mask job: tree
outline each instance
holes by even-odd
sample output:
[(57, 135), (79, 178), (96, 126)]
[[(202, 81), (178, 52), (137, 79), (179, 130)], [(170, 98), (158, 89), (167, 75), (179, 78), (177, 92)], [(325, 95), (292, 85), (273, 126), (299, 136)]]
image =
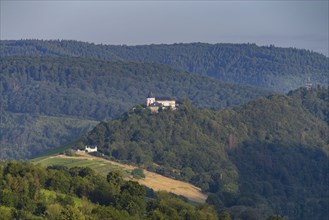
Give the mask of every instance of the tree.
[(285, 220), (287, 219), (279, 215), (273, 215), (269, 217), (265, 220)]
[(124, 181), (122, 177), (122, 175), (120, 171), (112, 171), (107, 174), (107, 182), (110, 184), (115, 195), (119, 193), (122, 185), (123, 185)]
[(56, 220), (60, 219), (62, 211), (62, 209), (63, 209), (61, 205), (57, 203), (53, 204), (51, 204), (47, 207), (46, 214), (47, 218), (50, 220)]
[(231, 220), (231, 216), (230, 213), (226, 210), (222, 211), (219, 213), (218, 219), (221, 220)]
[(144, 170), (140, 168), (135, 168), (131, 173), (134, 178), (138, 179), (145, 178)]

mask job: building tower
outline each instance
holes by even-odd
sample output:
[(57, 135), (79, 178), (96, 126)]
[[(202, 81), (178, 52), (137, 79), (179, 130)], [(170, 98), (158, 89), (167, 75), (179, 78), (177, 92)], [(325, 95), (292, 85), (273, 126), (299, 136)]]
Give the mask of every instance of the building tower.
[(151, 104), (155, 102), (155, 97), (152, 92), (150, 92), (146, 100), (146, 106), (150, 106)]
[(305, 85), (305, 86), (307, 90), (311, 90), (312, 88), (312, 83), (310, 79), (310, 77), (308, 77), (308, 79)]

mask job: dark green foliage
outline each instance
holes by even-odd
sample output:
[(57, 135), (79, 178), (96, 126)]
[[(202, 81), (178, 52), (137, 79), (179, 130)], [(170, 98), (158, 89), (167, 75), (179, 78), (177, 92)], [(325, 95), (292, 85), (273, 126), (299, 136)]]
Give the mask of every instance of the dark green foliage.
[(108, 46), (110, 51), (121, 58), (128, 60), (143, 62), (151, 62), (162, 63), (178, 69), (209, 76), (224, 81), (251, 85), (268, 88), (278, 91), (288, 91), (304, 85), (309, 76), (315, 84), (328, 85), (329, 63), (328, 58), (323, 55), (308, 51), (289, 48), (278, 48), (273, 46), (267, 47), (260, 47), (253, 44), (214, 44), (192, 43), (190, 44), (154, 45), (129, 47), (121, 46)]
[(133, 177), (137, 179), (144, 178), (145, 178), (145, 175), (143, 169), (139, 168), (137, 168), (133, 170), (132, 171), (131, 173)]
[(230, 213), (226, 210), (220, 212), (218, 217), (219, 219), (220, 220), (231, 220), (231, 218)]
[[(45, 151), (75, 138), (89, 130), (95, 124), (94, 120), (104, 120), (116, 117), (136, 103), (141, 103), (150, 90), (159, 96), (188, 97), (196, 106), (217, 109), (240, 105), (257, 97), (269, 94), (270, 92), (250, 87), (227, 84), (218, 81), (188, 73), (192, 72), (229, 82), (248, 84), (264, 87), (279, 91), (285, 91), (305, 84), (307, 78), (311, 77), (313, 84), (326, 84), (328, 76), (328, 58), (318, 54), (303, 50), (277, 48), (273, 47), (258, 47), (252, 44), (217, 44), (213, 45), (197, 43), (192, 44), (156, 45), (129, 47), (97, 45), (74, 41), (48, 41), (28, 40), (24, 41), (1, 41), (0, 51), (2, 55), (0, 77), (1, 104), (0, 109), (2, 117), (1, 119), (0, 158), (29, 158), (39, 155)], [(105, 61), (121, 61), (115, 63)], [(126, 61), (141, 62), (139, 64)], [(143, 62), (154, 63), (148, 65)], [(184, 70), (178, 71), (171, 68)]]
[[(137, 112), (130, 111), (118, 119), (107, 123), (102, 123), (90, 132), (85, 143), (98, 145), (100, 150), (107, 155), (118, 160), (129, 161), (143, 166), (167, 176), (189, 181), (199, 186), (205, 191), (211, 193), (207, 201), (215, 206), (219, 212), (225, 207), (229, 208), (233, 217), (245, 219), (263, 219), (274, 213), (287, 216), (291, 219), (308, 219), (312, 216), (316, 219), (323, 219), (328, 213), (325, 208), (327, 204), (328, 188), (326, 183), (328, 179), (328, 157), (329, 127), (319, 112), (328, 112), (328, 106), (324, 104), (327, 99), (328, 89), (324, 88), (319, 88), (304, 92), (312, 94), (312, 103), (319, 103), (317, 112), (309, 109), (301, 97), (297, 95), (272, 95), (233, 109), (216, 112), (208, 109), (198, 109), (185, 100), (181, 104), (177, 111), (166, 110), (153, 115), (148, 109), (142, 109)], [(316, 213), (311, 212), (307, 207), (311, 204)], [(292, 214), (290, 210), (298, 212)], [(296, 90), (293, 94), (300, 92)]]
[(7, 57), (0, 60), (1, 117), (1, 136), (0, 141), (1, 145), (0, 158), (28, 158), (33, 157), (49, 149), (76, 138), (80, 135), (86, 133), (95, 123), (94, 119), (99, 121), (116, 117), (135, 104), (143, 102), (150, 90), (156, 94), (177, 97), (189, 97), (194, 103), (201, 107), (211, 107), (217, 109), (239, 105), (257, 97), (270, 93), (264, 90), (245, 86), (226, 84), (215, 80), (172, 69), (163, 65), (122, 62), (110, 62), (76, 58), (32, 57)]
[(0, 137), (0, 158), (14, 158), (18, 159), (26, 158), (30, 158), (45, 152), (47, 152), (53, 148), (61, 145), (69, 141), (72, 141), (81, 135), (92, 129), (98, 122), (93, 120), (89, 120), (74, 118), (66, 116), (51, 117), (43, 115), (35, 116), (31, 115), (28, 113), (13, 113), (9, 111), (0, 111), (1, 116)]
[(150, 219), (180, 219), (203, 220), (213, 220), (218, 219), (214, 212), (214, 210), (211, 206), (207, 205), (201, 205), (198, 209), (194, 209), (191, 204), (185, 203), (178, 199), (164, 192), (158, 192), (155, 199), (148, 204), (147, 210), (153, 210), (147, 214)]
[(301, 88), (297, 90), (289, 92), (289, 96), (298, 101), (302, 104), (304, 108), (311, 112), (313, 115), (329, 124), (329, 96), (328, 89), (324, 87), (317, 86), (316, 88), (313, 88), (309, 90), (305, 88)]
[(285, 220), (287, 219), (279, 215), (273, 215), (269, 217), (265, 220)]
[(172, 69), (163, 65), (153, 64), (144, 64), (128, 62), (109, 62), (78, 58), (51, 58), (11, 57), (1, 59), (1, 75), (3, 110), (18, 113), (43, 114), (50, 116), (69, 115), (76, 117), (103, 120), (117, 116), (135, 104), (143, 102), (150, 90), (162, 96), (183, 97), (189, 97), (197, 106), (219, 108), (236, 106), (258, 97), (269, 93), (268, 91), (250, 87), (227, 84), (207, 78)]
[[(227, 84), (191, 73), (195, 73), (229, 82), (255, 85), (280, 91), (285, 91), (304, 85), (308, 77), (316, 84), (328, 85), (328, 58), (319, 54), (303, 50), (262, 47), (250, 44), (183, 44), (138, 46), (134, 47), (97, 45), (71, 41), (1, 41), (0, 102), (1, 120), (0, 158), (24, 158), (34, 156), (83, 133), (93, 122), (85, 119), (100, 120), (115, 118), (136, 103), (142, 103), (149, 90), (160, 96), (186, 97), (199, 107), (218, 109), (240, 105), (270, 92), (250, 87)], [(158, 114), (153, 114), (139, 106), (109, 123), (102, 122), (85, 139), (85, 144), (97, 144), (102, 152), (110, 157), (139, 164), (168, 176), (192, 182), (210, 194), (208, 200), (224, 218), (229, 216), (221, 211), (229, 209), (232, 218), (251, 219), (265, 219), (275, 212), (293, 219), (324, 219), (328, 217), (328, 122), (328, 88), (317, 87), (311, 90), (301, 89), (290, 92), (288, 97), (274, 95), (235, 109), (216, 112), (208, 109), (200, 110), (185, 100), (177, 111), (162, 111)], [(46, 170), (26, 164), (10, 163), (0, 170), (0, 216), (21, 219), (40, 219), (79, 218), (83, 215), (93, 219), (213, 219), (213, 209), (205, 206), (196, 209), (169, 196), (158, 195), (149, 202), (145, 202), (145, 192), (138, 184), (123, 181), (119, 173), (109, 174), (106, 180), (87, 169), (72, 169), (53, 167)], [(100, 204), (88, 209), (76, 208), (73, 202), (75, 196)], [(48, 202), (40, 191), (45, 189), (58, 191), (57, 195)], [(129, 61), (149, 63), (134, 63)]]
[[(179, 199), (165, 193), (158, 194), (153, 192), (153, 198), (146, 198), (146, 193), (144, 187), (135, 182), (129, 181), (125, 181), (118, 175), (109, 173), (107, 180), (97, 174), (92, 170), (88, 168), (78, 168), (76, 167), (69, 169), (58, 166), (50, 167), (47, 169), (27, 163), (9, 162), (3, 166), (0, 166), (0, 171), (4, 174), (0, 176), (0, 219), (112, 219), (154, 219), (154, 213), (160, 216), (165, 216), (169, 219), (218, 219), (212, 207), (204, 205), (200, 206), (194, 206)], [(166, 212), (169, 208), (171, 213)]]
[(247, 84), (268, 88), (278, 91), (288, 91), (303, 86), (309, 76), (314, 84), (328, 85), (328, 81), (329, 65), (328, 58), (323, 55), (305, 50), (289, 48), (280, 48), (272, 46), (266, 46), (260, 47), (254, 44), (213, 44), (197, 43), (164, 45), (122, 46), (98, 45), (74, 41), (52, 41), (30, 40), (22, 40), (20, 41), (1, 41), (1, 53), (5, 56), (23, 55), (36, 56), (49, 56), (80, 57), (107, 60), (125, 60), (141, 62), (149, 62), (165, 64), (175, 68), (216, 78), (228, 82)]
[[(327, 185), (328, 175), (328, 157), (323, 151), (314, 149), (308, 149), (302, 146), (292, 146), (276, 144), (258, 143), (253, 142), (251, 143), (246, 143), (241, 147), (234, 150), (230, 153), (230, 157), (239, 170), (241, 191), (247, 193), (246, 195), (241, 194), (240, 198), (235, 202), (239, 205), (256, 206), (265, 202), (261, 200), (266, 198), (266, 203), (269, 203), (275, 211), (283, 215), (289, 216), (294, 219), (307, 219), (311, 218), (318, 219), (324, 219), (328, 214), (326, 206), (328, 205), (327, 198), (323, 195), (328, 195), (328, 189)], [(315, 213), (310, 211), (311, 209), (318, 210), (322, 210)], [(279, 203), (280, 199), (282, 201), (288, 201), (289, 207), (286, 202)], [(255, 195), (263, 195), (259, 198)], [(290, 212), (294, 209), (294, 213)]]

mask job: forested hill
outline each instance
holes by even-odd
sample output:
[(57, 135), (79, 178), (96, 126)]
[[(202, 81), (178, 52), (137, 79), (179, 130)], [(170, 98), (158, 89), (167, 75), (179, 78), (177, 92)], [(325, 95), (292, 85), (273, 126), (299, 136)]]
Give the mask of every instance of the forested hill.
[(8, 162), (4, 163), (0, 161), (0, 219), (7, 220), (15, 219), (34, 220), (54, 220), (59, 219), (82, 220), (103, 220), (107, 219), (126, 220), (182, 219), (205, 220), (218, 220), (216, 213), (212, 207), (208, 205), (197, 205), (185, 202), (181, 199), (164, 192), (157, 193), (140, 185), (134, 181), (126, 181), (120, 171), (113, 171), (108, 173), (106, 177), (100, 175), (90, 168), (82, 167), (84, 168), (75, 167), (68, 169), (67, 167), (58, 165), (45, 168), (25, 162)]
[(102, 152), (110, 157), (123, 161), (129, 161), (166, 175), (192, 182), (210, 194), (208, 202), (215, 205), (218, 211), (223, 210), (226, 206), (237, 218), (248, 219), (262, 219), (271, 212), (287, 216), (291, 219), (324, 219), (328, 214), (327, 204), (328, 190), (327, 182), (328, 178), (329, 128), (327, 123), (323, 119), (321, 112), (328, 112), (328, 105), (323, 105), (318, 112), (308, 109), (306, 99), (297, 94), (303, 94), (307, 97), (314, 97), (313, 102), (324, 103), (328, 98), (328, 89), (320, 88), (311, 90), (299, 89), (288, 96), (280, 95), (274, 95), (251, 102), (243, 106), (231, 110), (213, 111), (206, 109), (200, 110), (184, 100), (177, 111), (164, 110), (157, 114), (153, 114), (138, 106), (125, 114), (119, 119), (106, 123), (101, 123), (85, 137), (81, 145), (88, 144), (97, 144)]
[(308, 78), (315, 84), (328, 85), (329, 63), (329, 58), (317, 53), (304, 50), (289, 48), (280, 48), (272, 46), (261, 47), (254, 44), (216, 44), (194, 43), (186, 44), (127, 46), (99, 45), (74, 41), (53, 41), (31, 40), (22, 40), (20, 41), (1, 41), (1, 46), (0, 51), (2, 56), (24, 55), (35, 56), (69, 56), (90, 58), (106, 60), (125, 60), (143, 62), (152, 62), (165, 64), (174, 68), (212, 77), (224, 81), (252, 85), (266, 88), (277, 91), (288, 91), (302, 86), (307, 82)]
[(151, 90), (157, 96), (185, 97), (191, 100), (197, 106), (217, 109), (237, 106), (264, 95), (270, 94), (270, 91), (249, 86), (234, 84), (228, 84), (209, 78), (176, 70), (164, 65), (157, 64), (137, 63), (121, 61), (113, 62), (79, 58), (31, 57), (9, 57), (1, 59), (1, 98), (5, 110), (17, 113), (27, 113), (51, 115), (65, 115), (102, 120), (118, 116), (135, 104), (143, 102)]
[[(291, 96), (294, 100), (299, 101), (299, 103), (316, 117), (323, 121), (325, 121), (329, 126), (329, 95), (328, 86), (327, 88), (321, 87), (317, 87), (316, 92), (310, 92), (309, 90), (303, 89), (302, 88), (297, 90), (291, 91), (290, 91), (288, 95)], [(310, 90), (313, 91), (315, 90)]]
[(137, 103), (143, 103), (150, 90), (157, 96), (188, 97), (196, 106), (218, 109), (240, 105), (258, 97), (270, 94), (269, 91), (249, 86), (228, 84), (206, 77), (175, 70), (167, 66), (159, 64), (149, 64), (120, 61), (111, 62), (84, 58), (64, 57), (36, 57), (25, 56), (21, 57), (5, 57), (0, 60), (1, 117), (0, 158), (14, 158), (19, 159), (33, 157), (54, 147), (60, 145), (81, 135), (97, 121), (106, 120), (119, 116)]

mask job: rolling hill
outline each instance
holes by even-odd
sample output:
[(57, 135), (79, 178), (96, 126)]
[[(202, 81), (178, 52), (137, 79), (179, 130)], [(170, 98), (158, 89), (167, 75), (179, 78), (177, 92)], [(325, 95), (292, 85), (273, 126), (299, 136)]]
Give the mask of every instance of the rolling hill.
[[(234, 218), (251, 219), (264, 219), (274, 213), (287, 216), (291, 219), (325, 219), (328, 215), (328, 146), (329, 92), (327, 87), (316, 86), (309, 90), (301, 88), (284, 95), (273, 95), (273, 91), (287, 91), (305, 84), (308, 77), (315, 84), (328, 85), (329, 62), (327, 57), (313, 52), (289, 48), (259, 47), (253, 44), (205, 44), (201, 43), (185, 44), (129, 46), (98, 45), (74, 41), (21, 40), (17, 41), (1, 41), (0, 82), (1, 101), (0, 106), (0, 159), (14, 158), (18, 159), (34, 157), (81, 136), (98, 124), (91, 132), (75, 141), (75, 145), (96, 144), (105, 156), (122, 162), (128, 162), (165, 176), (189, 182), (196, 185), (209, 195), (207, 203), (214, 205), (219, 213), (228, 208)], [(0, 213), (19, 216), (33, 216), (40, 211), (45, 216), (45, 208), (35, 202), (28, 206), (28, 197), (37, 195), (24, 190), (27, 186), (42, 185), (45, 190), (67, 191), (56, 179), (58, 175), (75, 189), (74, 180), (79, 179), (77, 194), (84, 196), (87, 190), (90, 197), (102, 195), (99, 191), (85, 187), (84, 183), (98, 179), (106, 191), (110, 186), (92, 172), (89, 179), (81, 179), (76, 176), (77, 170), (54, 166), (44, 170), (24, 164), (7, 165), (1, 161), (0, 184), (13, 185), (11, 181), (23, 180), (21, 189), (26, 199), (21, 204), (17, 199), (20, 192), (10, 187), (1, 191), (0, 202), (11, 207), (0, 206)], [(181, 99), (179, 108), (175, 111), (161, 111), (157, 114), (151, 114), (143, 105), (145, 97), (151, 91), (157, 96), (169, 96)], [(157, 208), (177, 212), (176, 207), (162, 207), (159, 200), (146, 210), (140, 196), (131, 207), (142, 205), (140, 215), (165, 216), (163, 212), (152, 210)], [(205, 206), (197, 209), (170, 199), (171, 203), (207, 218), (203, 212), (209, 211), (213, 217), (212, 209)], [(107, 209), (107, 213), (128, 217), (127, 211), (120, 206), (131, 199), (128, 192), (118, 205), (119, 211)], [(100, 217), (104, 210), (99, 207), (93, 211)], [(47, 179), (30, 177), (37, 174), (48, 175)], [(123, 192), (132, 186), (126, 183), (122, 188)], [(24, 207), (23, 211), (16, 210), (17, 207)], [(82, 169), (82, 173), (92, 171)], [(59, 195), (57, 202), (63, 201)], [(35, 173), (24, 176), (30, 171)]]
[(192, 102), (200, 107), (208, 107), (219, 109), (240, 105), (260, 96), (271, 94), (266, 90), (247, 86), (225, 83), (205, 77), (176, 70), (163, 65), (126, 62), (113, 62), (70, 57), (6, 57), (1, 59), (0, 81), (2, 122), (0, 128), (2, 133), (0, 140), (1, 145), (0, 158), (13, 158), (20, 159), (33, 157), (52, 148), (60, 145), (81, 135), (94, 125), (96, 121), (108, 120), (117, 117), (137, 103), (143, 103), (146, 97), (150, 91), (161, 96), (186, 97), (192, 100)]
[[(1, 67), (0, 80), (1, 102), (0, 109), (2, 113), (1, 124), (1, 147), (0, 158), (30, 158), (77, 137), (90, 128), (98, 121), (108, 120), (117, 117), (137, 103), (143, 103), (147, 94), (151, 91), (158, 96), (168, 96), (180, 98), (188, 98), (195, 106), (211, 108), (216, 110), (240, 105), (261, 96), (269, 95), (271, 91), (253, 87), (258, 86), (278, 91), (286, 91), (304, 84), (309, 76), (314, 84), (327, 84), (328, 72), (328, 58), (310, 51), (269, 47), (261, 47), (251, 44), (204, 44), (200, 43), (186, 44), (129, 46), (97, 45), (83, 42), (69, 41), (19, 40), (21, 41), (1, 41)], [(36, 127), (42, 120), (43, 127)]]
[(313, 83), (328, 86), (329, 62), (329, 58), (323, 55), (310, 51), (291, 48), (280, 48), (272, 46), (258, 46), (254, 44), (213, 44), (199, 43), (179, 44), (165, 45), (167, 44), (131, 46), (97, 45), (89, 43), (74, 41), (65, 41), (21, 40), (19, 41), (1, 41), (1, 46), (0, 51), (3, 56), (45, 56), (68, 57), (80, 57), (114, 61), (122, 60), (129, 61), (165, 64), (173, 68), (215, 78), (226, 82), (243, 84), (247, 84), (281, 92), (286, 92), (304, 85), (307, 81), (309, 77)]
[[(253, 101), (231, 110), (213, 111), (206, 109), (200, 110), (184, 100), (177, 111), (163, 111), (157, 114), (152, 114), (146, 109), (136, 108), (128, 112), (118, 119), (101, 123), (82, 140), (81, 145), (88, 144), (94, 144), (98, 145), (102, 153), (117, 160), (132, 162), (165, 175), (188, 181), (197, 185), (210, 194), (207, 201), (216, 206), (219, 212), (225, 207), (230, 208), (231, 212), (239, 217), (246, 215), (261, 219), (272, 212), (287, 216), (291, 219), (322, 219), (328, 215), (327, 206), (328, 187), (326, 183), (328, 176), (329, 129), (328, 124), (324, 119), (322, 113), (328, 111), (328, 105), (320, 105), (318, 111), (313, 111), (308, 108), (309, 102), (325, 104), (328, 99), (328, 89), (321, 87), (312, 90), (300, 89), (287, 95), (273, 95)], [(316, 213), (308, 211), (315, 208)], [(292, 214), (290, 210), (297, 210)]]

